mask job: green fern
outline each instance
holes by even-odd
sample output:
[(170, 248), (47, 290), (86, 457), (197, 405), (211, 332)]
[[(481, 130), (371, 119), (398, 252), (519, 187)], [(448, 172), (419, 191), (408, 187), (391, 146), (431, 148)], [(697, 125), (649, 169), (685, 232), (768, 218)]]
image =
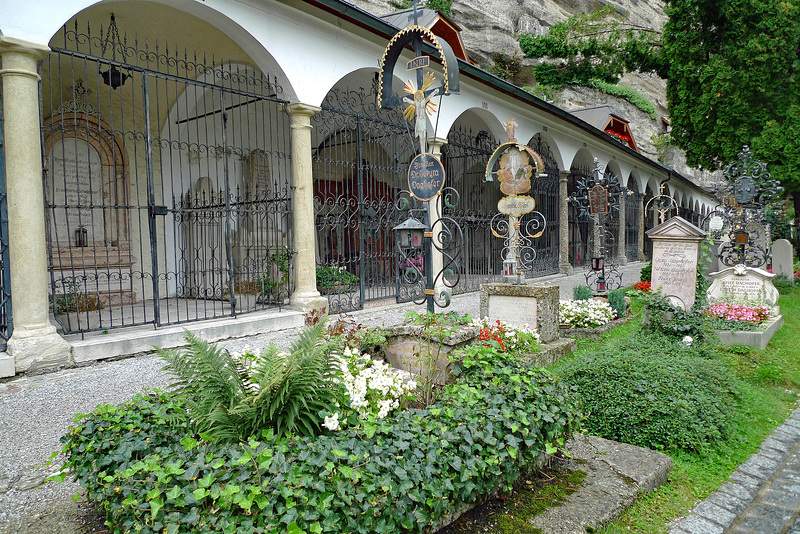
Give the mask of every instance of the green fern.
[[(324, 321), (318, 324), (301, 331), (298, 339), (291, 346), (288, 354), (281, 351), (273, 344), (255, 360), (252, 373), (244, 369), (237, 369), (236, 363), (227, 351), (206, 342), (187, 332), (187, 347), (177, 351), (159, 351), (159, 355), (169, 363), (164, 369), (174, 377), (171, 387), (186, 403), (188, 417), (195, 422), (197, 430), (212, 439), (227, 441), (244, 440), (270, 427), (280, 434), (287, 432), (308, 436), (321, 433), (322, 419), (318, 413), (334, 411), (337, 403), (342, 401), (342, 387), (336, 376), (337, 368), (324, 337)], [(249, 388), (248, 384), (257, 384), (257, 388)]]

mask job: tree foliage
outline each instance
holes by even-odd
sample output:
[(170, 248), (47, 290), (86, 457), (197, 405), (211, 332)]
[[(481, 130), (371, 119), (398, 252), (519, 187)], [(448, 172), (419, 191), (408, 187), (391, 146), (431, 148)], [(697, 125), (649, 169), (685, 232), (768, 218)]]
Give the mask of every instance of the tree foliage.
[(546, 36), (521, 35), (520, 44), (527, 57), (549, 59), (534, 68), (538, 83), (559, 86), (569, 83), (589, 85), (592, 78), (614, 83), (627, 71), (653, 72), (667, 79), (667, 98), (672, 127), (671, 143), (684, 150), (688, 165), (716, 169), (735, 159), (744, 145), (750, 145), (756, 157), (766, 162), (773, 177), (779, 179), (786, 190), (794, 193), (800, 205), (800, 0), (668, 0), (665, 12), (669, 18), (661, 35), (651, 29), (624, 24), (620, 15), (608, 6), (592, 14), (580, 14), (552, 27)]
[(581, 13), (551, 27), (546, 35), (522, 34), (519, 38), (520, 46), (527, 57), (536, 59), (547, 58), (551, 60), (535, 66), (534, 73), (538, 83), (558, 87), (568, 84), (585, 84), (594, 79), (613, 84), (617, 83), (625, 71), (638, 70), (662, 72), (663, 68), (660, 53), (660, 33), (650, 28), (625, 23), (621, 14), (608, 5), (590, 14)]
[(663, 30), (664, 56), (669, 59), (667, 94), (672, 124), (672, 142), (686, 151), (688, 163), (714, 169), (733, 160), (744, 145), (753, 145), (755, 156), (767, 163), (774, 177), (781, 179), (786, 187), (792, 178), (786, 171), (798, 167), (797, 131), (800, 127), (800, 78), (800, 0), (672, 0), (666, 11), (670, 19)]

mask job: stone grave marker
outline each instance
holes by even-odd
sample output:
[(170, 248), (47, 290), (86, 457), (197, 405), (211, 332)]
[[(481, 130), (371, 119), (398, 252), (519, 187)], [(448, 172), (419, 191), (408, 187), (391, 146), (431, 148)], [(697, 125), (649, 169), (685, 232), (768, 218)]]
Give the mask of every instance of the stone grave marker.
[(758, 268), (750, 268), (740, 264), (711, 274), (712, 284), (707, 291), (708, 302), (724, 302), (755, 305), (766, 305), (774, 309), (771, 315), (777, 315), (776, 305), (779, 293), (772, 283), (772, 279), (775, 275)]
[(539, 334), (541, 342), (546, 343), (553, 341), (558, 337), (558, 322), (559, 290), (558, 286), (531, 286), (515, 284), (491, 283), (481, 285), (480, 308), (481, 317), (488, 317), (490, 321), (500, 320), (508, 324), (519, 327), (525, 324)]
[(772, 250), (772, 261), (773, 273), (776, 275), (782, 275), (787, 277), (792, 283), (794, 278), (793, 255), (792, 245), (787, 239), (778, 239), (773, 243)]
[(705, 232), (691, 223), (680, 217), (674, 217), (646, 232), (648, 237), (653, 240), (653, 254), (651, 284), (653, 288), (661, 288), (662, 295), (668, 298), (675, 305), (685, 310), (689, 310), (693, 306), (696, 296), (696, 276), (698, 265), (698, 255), (700, 242), (705, 238)]

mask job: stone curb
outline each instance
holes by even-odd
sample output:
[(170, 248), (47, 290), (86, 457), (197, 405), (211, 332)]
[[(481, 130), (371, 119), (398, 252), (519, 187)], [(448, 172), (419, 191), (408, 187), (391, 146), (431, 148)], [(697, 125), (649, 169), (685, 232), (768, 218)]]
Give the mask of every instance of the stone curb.
[(732, 473), (728, 480), (706, 499), (698, 503), (687, 515), (668, 524), (670, 534), (783, 534), (800, 534), (800, 521), (795, 522), (800, 514), (800, 440), (800, 408), (797, 408), (772, 434), (763, 441), (758, 451)]

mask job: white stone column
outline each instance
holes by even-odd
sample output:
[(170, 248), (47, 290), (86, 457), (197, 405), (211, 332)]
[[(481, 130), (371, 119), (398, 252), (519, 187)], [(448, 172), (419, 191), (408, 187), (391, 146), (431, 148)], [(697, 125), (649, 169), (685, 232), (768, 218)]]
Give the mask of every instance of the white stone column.
[(293, 239), (296, 254), (294, 260), (294, 276), (295, 288), (290, 300), (292, 306), (306, 313), (314, 310), (327, 309), (328, 301), (316, 290), (316, 281), (315, 240), (316, 236), (313, 200), (313, 178), (312, 169), (311, 126), (310, 119), (320, 108), (300, 103), (287, 105), (287, 110), (291, 118), (291, 147), (293, 195), (292, 200)]
[(620, 265), (627, 265), (628, 262), (626, 252), (626, 208), (627, 190), (625, 189), (620, 193), (619, 202), (619, 234), (617, 244), (617, 254)]
[(37, 64), (49, 51), (48, 47), (5, 36), (0, 36), (0, 79), (3, 85), (3, 98), (6, 187), (9, 219), (9, 248), (11, 279), (13, 334), (8, 343), (5, 361), (0, 360), (0, 376), (8, 376), (17, 372), (71, 363), (71, 346), (56, 333), (56, 329), (49, 321), (48, 288), (48, 276), (43, 188)]
[(638, 225), (639, 229), (638, 242), (638, 261), (646, 261), (644, 251), (644, 242), (646, 238), (645, 231), (645, 215), (644, 202), (645, 194), (640, 192), (639, 197), (639, 218)]
[[(437, 231), (434, 228), (433, 238), (432, 261), (433, 276), (435, 280), (438, 273), (442, 271), (444, 263), (444, 258), (442, 253), (437, 250), (437, 246), (441, 248), (442, 244)], [(442, 213), (443, 207), (442, 195), (438, 195), (435, 198), (427, 202), (427, 208), (430, 215), (431, 225), (435, 221), (438, 213)], [(441, 154), (442, 146), (447, 143), (447, 138), (428, 138), (428, 145), (431, 154), (441, 160)], [(448, 289), (444, 284), (441, 276), (435, 283), (434, 289), (437, 296)], [(447, 178), (447, 169), (445, 169), (445, 175)], [(444, 187), (448, 186), (447, 179)]]
[(567, 182), (570, 174), (569, 170), (562, 170), (559, 174), (559, 273), (570, 274), (572, 269), (569, 259), (569, 213), (568, 186)]

